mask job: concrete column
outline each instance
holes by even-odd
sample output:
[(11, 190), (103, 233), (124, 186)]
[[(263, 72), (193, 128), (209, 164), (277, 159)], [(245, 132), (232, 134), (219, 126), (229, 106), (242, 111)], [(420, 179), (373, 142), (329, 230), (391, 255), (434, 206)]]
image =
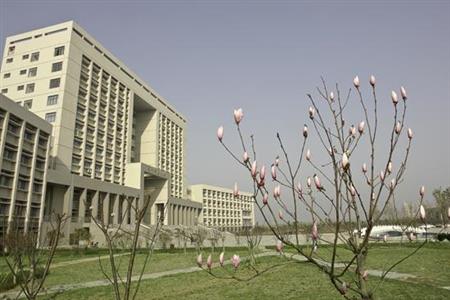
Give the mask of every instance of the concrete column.
[(111, 196), (114, 198), (112, 198), (114, 203), (113, 204), (113, 211), (114, 215), (113, 220), (113, 224), (118, 224), (119, 212), (119, 195), (115, 194), (117, 195)]
[(135, 209), (137, 208), (138, 202), (136, 198), (132, 198), (131, 200), (131, 204), (129, 208), (130, 210), (130, 224), (134, 225), (136, 220), (136, 214)]
[(76, 221), (84, 223), (85, 221), (85, 208), (87, 197), (87, 189), (83, 189), (83, 190), (80, 196), (79, 205), (79, 213), (78, 220)]
[[(120, 200), (122, 204), (122, 224), (129, 224), (127, 223), (128, 209), (128, 203), (126, 197), (122, 197), (124, 198)], [(122, 198), (121, 196), (120, 198)]]
[(98, 214), (99, 204), (99, 191), (95, 191), (94, 195), (92, 199), (92, 202), (91, 207), (92, 205), (91, 215), (92, 217), (97, 218)]
[(64, 194), (63, 211), (68, 217), (72, 217), (72, 213), (73, 199), (74, 186), (72, 185), (70, 186), (68, 186)]
[(111, 194), (107, 193), (103, 201), (103, 216), (104, 224), (107, 225), (109, 224), (109, 215), (110, 199), (110, 195)]

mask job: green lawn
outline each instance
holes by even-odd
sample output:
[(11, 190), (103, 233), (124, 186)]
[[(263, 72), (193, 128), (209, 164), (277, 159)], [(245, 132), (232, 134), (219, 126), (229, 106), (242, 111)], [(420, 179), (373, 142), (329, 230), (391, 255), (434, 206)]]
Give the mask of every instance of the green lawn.
[[(245, 299), (340, 299), (339, 295), (334, 289), (325, 276), (317, 272), (316, 268), (306, 263), (292, 263), (272, 270), (250, 281), (238, 281), (226, 279), (216, 279), (203, 271), (187, 274), (183, 274), (144, 281), (138, 294), (138, 299)], [(386, 281), (379, 290), (379, 299), (450, 299), (450, 291), (440, 289), (424, 284), (393, 281)], [(94, 288), (67, 292), (56, 297), (56, 299), (111, 299), (111, 287)], [(260, 268), (266, 268), (272, 265), (280, 263), (282, 259), (278, 257), (263, 258)], [(245, 277), (248, 271), (243, 269), (238, 271), (239, 276)], [(377, 278), (368, 278), (374, 286), (378, 282)]]

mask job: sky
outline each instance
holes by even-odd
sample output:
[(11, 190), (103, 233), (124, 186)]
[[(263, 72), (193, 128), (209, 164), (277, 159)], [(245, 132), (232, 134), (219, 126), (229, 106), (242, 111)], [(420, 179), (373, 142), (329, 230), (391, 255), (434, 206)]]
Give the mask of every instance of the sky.
[[(305, 123), (309, 124), (307, 113), (309, 105), (306, 93), (317, 95), (315, 88), (321, 84), (321, 75), (332, 88), (337, 82), (344, 92), (352, 87), (352, 80), (357, 74), (361, 80), (361, 89), (371, 102), (368, 79), (371, 74), (376, 76), (380, 107), (380, 155), (384, 156), (393, 111), (389, 92), (405, 85), (408, 92), (408, 112), (406, 125), (414, 130), (414, 139), (405, 180), (396, 195), (399, 202), (417, 200), (419, 186), (425, 185), (427, 189), (426, 201), (432, 202), (431, 190), (450, 185), (450, 1), (174, 1), (18, 1), (0, 0), (0, 38), (3, 42), (7, 36), (73, 19), (171, 103), (187, 120), (187, 179), (190, 184), (203, 183), (231, 187), (237, 182), (241, 190), (250, 190), (249, 176), (230, 158), (217, 141), (216, 130), (219, 125), (225, 126), (225, 142), (241, 156), (232, 115), (234, 108), (243, 107), (245, 117), (241, 124), (246, 137), (253, 133), (256, 141), (259, 162), (270, 165), (276, 155), (281, 154), (275, 136), (278, 131), (285, 141), (289, 152), (295, 157), (302, 142), (301, 131)], [(354, 97), (348, 108), (348, 123), (358, 123), (364, 116)], [(326, 163), (318, 153), (323, 152), (317, 140), (312, 138), (308, 146), (319, 163)], [(368, 159), (367, 147), (360, 150), (353, 163), (357, 164)], [(302, 181), (314, 171), (306, 167), (300, 172)]]

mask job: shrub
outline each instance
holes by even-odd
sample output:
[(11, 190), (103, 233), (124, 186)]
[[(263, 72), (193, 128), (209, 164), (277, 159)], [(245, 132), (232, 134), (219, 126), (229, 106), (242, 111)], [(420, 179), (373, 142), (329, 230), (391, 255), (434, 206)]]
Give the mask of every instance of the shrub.
[(447, 235), (443, 233), (439, 233), (437, 236), (437, 238), (441, 243), (444, 239), (445, 241), (445, 239)]
[[(14, 275), (10, 272), (4, 272), (0, 273), (0, 292), (8, 291), (8, 290), (12, 289), (18, 285), (21, 282), (25, 281), (30, 276), (30, 272), (31, 271), (27, 270), (17, 276), (17, 278), (16, 283), (14, 280)], [(44, 272), (44, 268), (39, 266), (36, 270), (35, 275), (35, 279), (39, 279), (43, 278)]]

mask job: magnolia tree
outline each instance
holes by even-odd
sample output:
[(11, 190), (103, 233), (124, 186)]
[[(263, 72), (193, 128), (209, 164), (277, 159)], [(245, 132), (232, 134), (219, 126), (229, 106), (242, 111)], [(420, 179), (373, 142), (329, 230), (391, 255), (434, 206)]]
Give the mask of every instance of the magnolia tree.
[[(280, 134), (276, 136), (281, 155), (268, 164), (257, 160), (257, 150), (253, 135), (247, 140), (242, 131), (243, 110), (234, 110), (234, 119), (242, 150), (234, 151), (225, 143), (223, 126), (217, 129), (217, 139), (237, 164), (246, 170), (253, 185), (255, 202), (265, 222), (278, 241), (276, 249), (281, 253), (285, 245), (291, 248), (328, 277), (335, 288), (346, 298), (373, 299), (376, 285), (369, 285), (366, 262), (369, 255), (369, 237), (374, 226), (380, 221), (388, 206), (394, 202), (397, 191), (402, 184), (413, 139), (413, 131), (406, 127), (407, 92), (402, 86), (399, 94), (393, 90), (390, 95), (391, 119), (385, 115), (380, 119), (380, 105), (376, 91), (376, 79), (370, 75), (368, 92), (364, 91), (357, 76), (353, 81), (353, 88), (343, 95), (337, 84), (331, 88), (322, 78), (322, 86), (317, 89), (317, 95), (306, 94), (311, 104), (308, 111), (309, 125), (305, 124), (300, 137), (300, 153), (289, 155), (285, 143)], [(422, 205), (425, 189), (422, 185), (419, 189), (416, 217), (425, 222), (425, 210)], [(322, 160), (320, 155), (308, 149), (309, 139), (312, 134), (316, 136), (326, 159)], [(299, 223), (309, 221), (311, 225), (309, 242), (303, 242)], [(381, 277), (382, 281), (393, 267), (415, 253), (425, 243), (417, 243), (417, 248), (385, 270)], [(333, 228), (332, 239), (323, 239), (318, 230), (323, 225)], [(343, 263), (339, 258), (338, 245), (351, 253), (351, 258)], [(357, 120), (347, 112), (349, 107), (360, 107), (361, 114)], [(391, 129), (385, 136), (379, 128), (381, 121)], [(325, 249), (330, 251), (329, 255), (324, 255), (317, 247), (323, 244), (329, 244)], [(233, 255), (231, 262), (236, 270), (239, 265), (240, 258)], [(285, 235), (280, 229), (287, 226), (291, 228), (292, 235)], [(358, 165), (356, 157), (365, 157), (366, 162)], [(211, 270), (212, 258), (207, 259), (207, 268)], [(305, 164), (309, 164), (310, 174), (305, 174)], [(198, 265), (203, 266), (202, 258), (198, 257)], [(223, 264), (223, 253), (218, 261)], [(309, 219), (299, 217), (309, 215)], [(358, 121), (353, 124), (347, 120)], [(382, 106), (389, 105), (383, 101)], [(356, 94), (353, 98), (352, 91)]]

